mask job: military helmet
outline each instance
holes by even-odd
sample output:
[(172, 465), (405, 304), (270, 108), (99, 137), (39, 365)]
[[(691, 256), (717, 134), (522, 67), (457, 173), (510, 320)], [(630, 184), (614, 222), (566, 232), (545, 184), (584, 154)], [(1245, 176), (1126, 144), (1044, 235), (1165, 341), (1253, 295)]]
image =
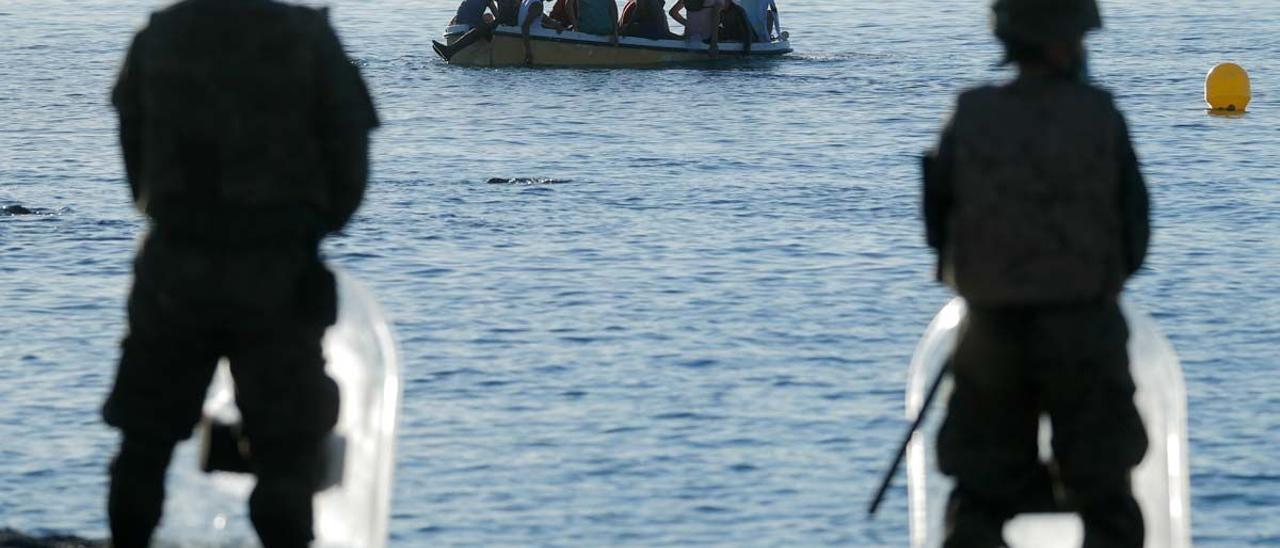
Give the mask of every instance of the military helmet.
[(1096, 0), (995, 0), (992, 6), (994, 33), (1000, 39), (1007, 42), (1012, 41), (1028, 44), (1039, 44), (1077, 40), (1084, 36), (1088, 31), (1101, 28), (1102, 24)]

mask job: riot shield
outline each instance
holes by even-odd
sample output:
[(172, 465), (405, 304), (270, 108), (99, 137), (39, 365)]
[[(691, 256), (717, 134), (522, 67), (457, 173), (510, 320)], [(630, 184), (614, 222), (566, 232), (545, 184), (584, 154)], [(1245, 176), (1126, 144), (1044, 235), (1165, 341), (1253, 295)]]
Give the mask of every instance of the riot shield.
[[(338, 321), (325, 334), (326, 371), (339, 385), (341, 402), (338, 422), (325, 447), (324, 489), (314, 497), (316, 547), (379, 548), (386, 545), (391, 498), (395, 437), (401, 389), (398, 356), (390, 327), (370, 294), (354, 279), (337, 270), (339, 305)], [(234, 403), (234, 386), (226, 362), (220, 364), (204, 405), (205, 418), (190, 441), (179, 444), (170, 467), (164, 518), (156, 534), (156, 545), (180, 547), (249, 547), (260, 546), (248, 517), (247, 500), (255, 482), (250, 474), (220, 471), (202, 472), (202, 462), (220, 437), (216, 425), (235, 425), (240, 417)]]
[[(1135, 402), (1147, 431), (1150, 446), (1141, 464), (1130, 474), (1134, 493), (1143, 511), (1147, 548), (1190, 548), (1190, 502), (1187, 451), (1185, 390), (1180, 364), (1170, 344), (1150, 317), (1127, 300), (1121, 306), (1130, 330), (1128, 346), (1131, 372), (1136, 385)], [(914, 548), (938, 547), (942, 543), (944, 510), (952, 482), (937, 469), (935, 439), (944, 417), (951, 388), (949, 379), (944, 379), (931, 412), (909, 442), (907, 456), (911, 543)], [(906, 397), (907, 419), (914, 420), (921, 410), (931, 381), (938, 376), (955, 346), (966, 309), (963, 299), (955, 298), (936, 315), (918, 345), (910, 367)], [(1074, 513), (1021, 514), (1006, 525), (1004, 535), (1011, 548), (1079, 548), (1083, 541), (1083, 525)], [(1041, 420), (1041, 455), (1050, 454), (1048, 421)]]

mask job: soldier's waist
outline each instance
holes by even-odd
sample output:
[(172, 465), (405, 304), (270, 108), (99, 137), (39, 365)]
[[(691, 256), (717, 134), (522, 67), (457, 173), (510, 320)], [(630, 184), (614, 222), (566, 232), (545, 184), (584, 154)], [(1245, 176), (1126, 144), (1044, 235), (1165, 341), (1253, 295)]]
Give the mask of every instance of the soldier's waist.
[(971, 310), (982, 310), (990, 312), (1017, 313), (1042, 313), (1065, 312), (1079, 310), (1104, 309), (1117, 307), (1119, 302), (1119, 290), (1115, 292), (1108, 292), (1103, 294), (1070, 298), (1060, 298), (1048, 296), (1040, 297), (1032, 297), (1023, 295), (1018, 298), (1001, 299), (988, 296), (980, 296), (966, 297), (966, 303)]
[(318, 241), (323, 237), (322, 221), (319, 214), (312, 208), (304, 206), (258, 206), (202, 205), (167, 203), (150, 205), (146, 212), (151, 219), (153, 231), (170, 237), (214, 244), (250, 246), (275, 245), (286, 243)]

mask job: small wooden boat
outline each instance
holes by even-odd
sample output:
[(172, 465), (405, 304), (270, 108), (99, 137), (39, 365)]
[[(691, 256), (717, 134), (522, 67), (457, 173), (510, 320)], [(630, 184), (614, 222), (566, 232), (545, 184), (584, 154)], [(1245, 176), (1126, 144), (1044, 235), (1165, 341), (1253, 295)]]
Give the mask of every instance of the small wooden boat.
[[(533, 66), (576, 66), (619, 67), (706, 62), (712, 60), (708, 44), (680, 39), (660, 40), (628, 36), (621, 36), (617, 45), (610, 44), (610, 37), (571, 31), (559, 32), (539, 26), (530, 29), (530, 44), (533, 55)], [(486, 36), (467, 36), (470, 26), (455, 25), (447, 28), (444, 35), (446, 42), (442, 47), (438, 43), (435, 51), (451, 64), (467, 66), (508, 66), (525, 64), (524, 46), (520, 28), (512, 26), (497, 26)], [(792, 52), (786, 32), (772, 41), (751, 43), (749, 52), (742, 42), (721, 42), (718, 46), (718, 59), (777, 57)]]

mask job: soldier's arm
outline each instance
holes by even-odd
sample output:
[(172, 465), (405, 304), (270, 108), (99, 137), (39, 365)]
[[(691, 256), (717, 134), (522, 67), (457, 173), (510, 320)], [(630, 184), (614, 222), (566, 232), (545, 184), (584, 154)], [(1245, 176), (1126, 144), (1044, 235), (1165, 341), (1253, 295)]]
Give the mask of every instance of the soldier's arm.
[(937, 147), (925, 153), (922, 159), (923, 183), (923, 212), (926, 228), (926, 238), (929, 246), (940, 251), (945, 247), (946, 237), (945, 231), (946, 221), (952, 201), (951, 176), (954, 148), (954, 140), (952, 128), (949, 123), (943, 131)]
[(1148, 248), (1150, 235), (1149, 214), (1150, 207), (1148, 193), (1123, 115), (1119, 116), (1118, 131), (1118, 141), (1120, 145), (1120, 204), (1124, 230), (1124, 244), (1126, 267), (1126, 273), (1131, 276), (1143, 265)]
[(111, 94), (111, 101), (119, 116), (119, 136), (125, 168), (126, 178), (129, 184), (133, 201), (138, 203), (141, 193), (139, 179), (142, 173), (141, 142), (141, 133), (142, 104), (139, 89), (139, 70), (138, 66), (139, 52), (146, 33), (145, 29), (136, 35), (126, 54), (125, 60)]
[(953, 195), (951, 186), (954, 146), (953, 119), (943, 130), (937, 147), (922, 156), (923, 194), (922, 206), (926, 232), (926, 242), (937, 252), (938, 280), (942, 280), (942, 273), (946, 259), (943, 255), (945, 251), (947, 237), (946, 230), (947, 220), (953, 200)]
[(325, 160), (332, 210), (325, 213), (326, 231), (335, 231), (344, 227), (361, 203), (366, 188), (368, 176), (369, 131), (380, 124), (366, 86), (357, 68), (347, 56), (336, 34), (324, 16), (320, 25), (319, 46), (320, 140)]

